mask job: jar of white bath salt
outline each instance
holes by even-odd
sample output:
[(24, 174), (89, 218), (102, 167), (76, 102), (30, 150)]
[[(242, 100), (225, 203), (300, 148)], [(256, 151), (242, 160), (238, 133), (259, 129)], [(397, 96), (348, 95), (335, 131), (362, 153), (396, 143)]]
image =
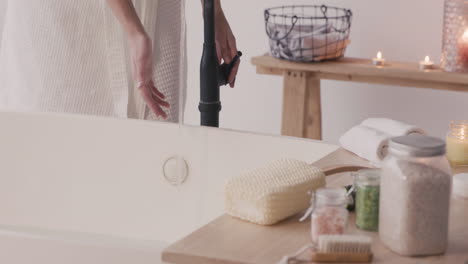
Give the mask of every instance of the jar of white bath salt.
[(449, 211), (452, 179), (450, 165), (445, 156), (446, 150), (445, 142), (439, 139), (420, 135), (411, 135), (390, 139), (389, 154), (383, 163), (381, 182), (379, 220), (379, 235), (382, 242), (391, 250), (401, 255), (408, 256), (418, 256), (437, 255), (445, 252), (448, 244), (448, 231)]
[(349, 203), (349, 199), (345, 188), (321, 188), (316, 191), (314, 196), (313, 207), (311, 218), (311, 234), (313, 242), (317, 243), (319, 235), (338, 234), (343, 234), (345, 230), (348, 218), (348, 212), (346, 208)]

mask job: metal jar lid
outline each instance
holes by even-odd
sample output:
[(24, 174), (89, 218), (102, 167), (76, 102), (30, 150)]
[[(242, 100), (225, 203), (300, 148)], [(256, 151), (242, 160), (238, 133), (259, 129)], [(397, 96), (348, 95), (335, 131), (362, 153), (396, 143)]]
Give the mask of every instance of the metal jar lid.
[(349, 198), (347, 194), (347, 192), (345, 188), (321, 188), (315, 191), (315, 202), (318, 203), (330, 205), (345, 205), (349, 203)]
[(419, 157), (429, 157), (440, 156), (445, 155), (446, 151), (446, 143), (442, 140), (438, 138), (431, 137), (418, 134), (411, 134), (411, 135), (392, 138), (389, 144), (389, 153), (396, 155), (402, 156)]
[(381, 169), (363, 169), (358, 171), (358, 172), (354, 174), (355, 180), (355, 184), (359, 186), (378, 186), (380, 185), (381, 175)]

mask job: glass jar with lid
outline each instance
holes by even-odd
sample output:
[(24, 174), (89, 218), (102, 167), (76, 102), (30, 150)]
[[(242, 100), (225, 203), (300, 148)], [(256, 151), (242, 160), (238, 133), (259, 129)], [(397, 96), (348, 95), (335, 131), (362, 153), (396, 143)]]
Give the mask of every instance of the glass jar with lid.
[(446, 141), (447, 143), (447, 157), (452, 164), (456, 166), (468, 166), (468, 120), (466, 121), (452, 121), (450, 124), (449, 132), (448, 132)]
[(382, 242), (391, 250), (401, 255), (408, 256), (416, 256), (437, 255), (445, 252), (448, 242), (448, 228), (450, 197), (452, 180), (450, 164), (445, 156), (446, 146), (444, 140), (420, 135), (410, 135), (391, 139), (389, 145), (389, 154), (383, 163), (381, 180), (379, 222), (379, 235)]
[(342, 188), (322, 188), (315, 191), (313, 202), (311, 220), (311, 231), (312, 241), (316, 243), (320, 235), (333, 234), (343, 234), (347, 225), (348, 215), (349, 214), (346, 208), (349, 203), (349, 197), (347, 194), (346, 189)]
[(356, 226), (362, 230), (371, 231), (378, 231), (379, 215), (380, 180), (381, 173), (381, 169), (364, 169), (354, 174), (354, 189), (356, 193), (355, 209), (356, 213)]

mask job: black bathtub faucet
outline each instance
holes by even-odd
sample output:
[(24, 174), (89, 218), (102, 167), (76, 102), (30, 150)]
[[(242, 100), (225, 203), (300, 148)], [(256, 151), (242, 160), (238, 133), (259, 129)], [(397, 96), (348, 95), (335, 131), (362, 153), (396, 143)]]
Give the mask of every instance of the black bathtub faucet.
[(204, 0), (204, 43), (200, 71), (200, 101), (199, 108), (201, 115), (201, 126), (219, 127), (219, 114), (222, 108), (220, 98), (220, 86), (224, 86), (227, 85), (230, 74), (242, 55), (240, 51), (229, 64), (219, 65), (216, 48), (215, 35), (215, 5), (214, 0)]

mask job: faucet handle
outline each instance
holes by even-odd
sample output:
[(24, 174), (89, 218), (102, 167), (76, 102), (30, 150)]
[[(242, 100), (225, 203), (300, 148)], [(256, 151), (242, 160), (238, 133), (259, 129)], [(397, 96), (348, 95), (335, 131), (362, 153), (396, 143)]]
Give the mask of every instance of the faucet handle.
[(229, 77), (231, 74), (233, 69), (243, 55), (241, 51), (237, 51), (239, 52), (237, 54), (229, 64), (223, 63), (225, 64), (220, 65), (219, 71), (218, 82), (219, 86), (224, 86), (228, 84)]

